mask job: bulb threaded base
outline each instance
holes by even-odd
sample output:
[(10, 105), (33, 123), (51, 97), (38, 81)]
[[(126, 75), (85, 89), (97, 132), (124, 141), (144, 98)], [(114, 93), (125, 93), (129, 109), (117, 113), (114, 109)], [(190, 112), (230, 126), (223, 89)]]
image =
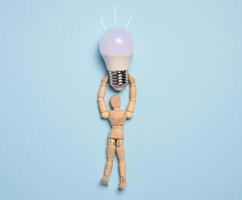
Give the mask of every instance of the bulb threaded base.
[(110, 84), (115, 90), (119, 91), (123, 89), (128, 83), (128, 70), (122, 70), (120, 71), (108, 71), (109, 80)]

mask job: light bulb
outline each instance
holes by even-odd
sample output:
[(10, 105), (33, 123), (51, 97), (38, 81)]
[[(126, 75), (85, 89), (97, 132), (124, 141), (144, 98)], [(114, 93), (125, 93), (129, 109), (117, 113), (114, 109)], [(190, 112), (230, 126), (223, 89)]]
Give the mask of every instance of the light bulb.
[(130, 33), (126, 28), (118, 27), (113, 27), (104, 32), (99, 44), (100, 52), (105, 62), (108, 72), (110, 83), (111, 86), (116, 90), (122, 90), (128, 83), (128, 68), (134, 52), (134, 41), (131, 34)]

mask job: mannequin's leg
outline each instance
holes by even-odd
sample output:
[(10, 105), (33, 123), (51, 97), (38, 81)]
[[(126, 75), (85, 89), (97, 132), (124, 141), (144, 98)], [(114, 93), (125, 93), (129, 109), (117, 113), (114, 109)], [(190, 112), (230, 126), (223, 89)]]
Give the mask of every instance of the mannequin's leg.
[(109, 178), (111, 173), (113, 162), (113, 161), (115, 154), (115, 140), (113, 139), (108, 139), (107, 152), (107, 159), (104, 175), (101, 181), (102, 184), (107, 185), (108, 185)]
[(119, 161), (119, 165), (120, 181), (119, 188), (123, 190), (124, 189), (125, 189), (127, 185), (126, 180), (126, 167), (124, 154), (123, 141), (124, 140), (117, 140), (117, 145), (116, 149)]

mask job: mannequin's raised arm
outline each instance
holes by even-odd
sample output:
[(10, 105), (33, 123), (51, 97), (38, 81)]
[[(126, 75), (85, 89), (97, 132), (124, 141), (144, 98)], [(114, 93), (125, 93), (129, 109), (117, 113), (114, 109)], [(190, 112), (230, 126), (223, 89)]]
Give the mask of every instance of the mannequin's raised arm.
[(104, 101), (104, 99), (106, 91), (106, 86), (108, 81), (108, 77), (109, 76), (105, 75), (102, 80), (101, 83), (98, 95), (98, 104), (100, 111), (102, 117), (104, 118), (108, 118), (109, 114), (107, 107)]
[(136, 100), (136, 87), (135, 78), (133, 76), (129, 74), (129, 78), (128, 76), (130, 86), (129, 99), (129, 103), (127, 108), (126, 113), (128, 119), (132, 117), (134, 112)]

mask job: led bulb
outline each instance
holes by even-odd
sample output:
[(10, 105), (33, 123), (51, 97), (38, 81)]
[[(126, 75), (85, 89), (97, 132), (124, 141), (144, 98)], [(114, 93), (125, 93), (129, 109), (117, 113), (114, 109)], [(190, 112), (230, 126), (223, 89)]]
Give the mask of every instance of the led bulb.
[(130, 34), (126, 28), (116, 27), (115, 27), (108, 29), (103, 35), (99, 44), (100, 52), (105, 62), (108, 72), (109, 76), (110, 84), (115, 90), (122, 90), (128, 83), (128, 67), (133, 55), (134, 51), (134, 41), (131, 34)]

